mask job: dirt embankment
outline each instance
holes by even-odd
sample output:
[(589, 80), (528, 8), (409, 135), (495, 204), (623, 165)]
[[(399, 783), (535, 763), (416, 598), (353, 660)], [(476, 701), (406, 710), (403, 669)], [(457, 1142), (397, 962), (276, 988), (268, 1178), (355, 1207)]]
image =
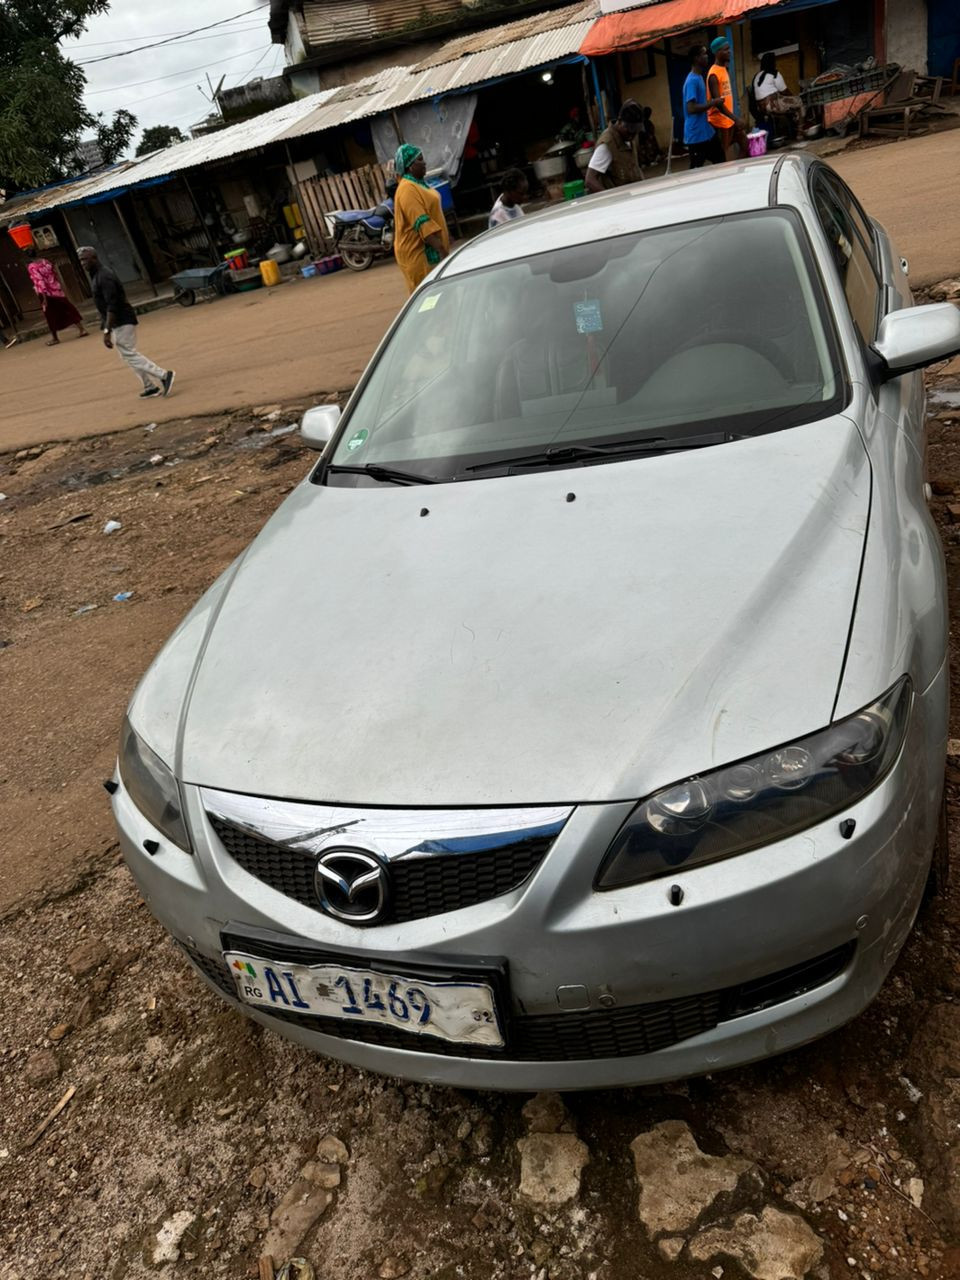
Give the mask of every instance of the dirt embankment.
[[(265, 1241), (293, 1241), (292, 1205), (313, 1216), (295, 1247), (324, 1280), (422, 1279), (688, 1280), (768, 1274), (758, 1268), (801, 1265), (822, 1280), (960, 1278), (960, 888), (927, 909), (879, 1000), (857, 1022), (802, 1051), (745, 1070), (661, 1088), (570, 1096), (530, 1117), (521, 1098), (420, 1087), (372, 1077), (309, 1054), (242, 1019), (203, 986), (148, 915), (118, 858), (100, 781), (112, 768), (118, 722), (135, 680), (188, 606), (247, 542), (310, 463), (294, 436), (266, 434), (295, 420), (295, 406), (270, 417), (247, 413), (130, 431), (0, 462), (0, 684), (0, 809), (3, 813), (0, 1019), (5, 1106), (0, 1121), (0, 1276), (124, 1280), (157, 1275), (226, 1280), (255, 1275)], [(936, 385), (958, 397), (932, 405), (930, 461), (955, 602), (960, 600), (960, 530), (949, 509), (960, 502), (960, 380)], [(535, 1166), (535, 1150), (568, 1199), (553, 1204)], [(666, 1209), (656, 1188), (676, 1186), (683, 1176), (684, 1205)], [(695, 1142), (706, 1156), (691, 1179), (680, 1157)], [(949, 792), (955, 822), (960, 769), (950, 767)], [(35, 1132), (69, 1093), (62, 1110)]]

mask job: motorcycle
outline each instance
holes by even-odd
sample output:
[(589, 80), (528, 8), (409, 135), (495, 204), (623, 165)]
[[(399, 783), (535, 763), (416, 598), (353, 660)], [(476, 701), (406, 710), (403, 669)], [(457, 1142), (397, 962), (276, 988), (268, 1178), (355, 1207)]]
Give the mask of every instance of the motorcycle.
[(394, 236), (394, 211), (393, 192), (389, 187), (387, 196), (376, 208), (369, 210), (341, 211), (334, 216), (334, 251), (339, 253), (345, 265), (355, 271), (363, 271), (370, 267), (376, 257), (392, 256)]

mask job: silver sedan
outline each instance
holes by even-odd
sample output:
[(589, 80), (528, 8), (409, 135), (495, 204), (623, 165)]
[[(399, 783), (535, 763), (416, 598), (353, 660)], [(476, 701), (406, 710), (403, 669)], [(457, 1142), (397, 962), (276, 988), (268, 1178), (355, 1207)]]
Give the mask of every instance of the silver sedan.
[(397, 318), (345, 409), (313, 409), (301, 429), (321, 457), (252, 543), (191, 611), (144, 677), (127, 710), (112, 801), (127, 862), (150, 906), (207, 981), (238, 1009), (293, 1040), (362, 1067), (466, 1088), (567, 1089), (653, 1082), (740, 1064), (801, 1045), (855, 1017), (875, 995), (909, 933), (928, 879), (940, 821), (948, 706), (946, 582), (941, 547), (924, 499), (924, 365), (960, 350), (960, 313), (950, 305), (913, 307), (903, 260), (835, 173), (822, 164), (789, 155), (648, 183), (517, 220), (470, 243), (434, 270)]

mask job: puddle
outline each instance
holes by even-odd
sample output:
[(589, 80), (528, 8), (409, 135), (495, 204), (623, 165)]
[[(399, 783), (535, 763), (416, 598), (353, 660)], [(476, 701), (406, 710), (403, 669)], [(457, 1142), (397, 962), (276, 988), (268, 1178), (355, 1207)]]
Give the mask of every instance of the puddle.
[(287, 425), (279, 426), (265, 432), (255, 432), (242, 438), (236, 442), (236, 448), (244, 450), (257, 450), (266, 446), (271, 440), (294, 433), (298, 430), (299, 423), (295, 423)]
[[(83, 472), (75, 472), (63, 477), (59, 482), (63, 487), (75, 491), (97, 486), (116, 481), (125, 477), (156, 469), (160, 465), (148, 459), (141, 459), (125, 466), (87, 473)], [(168, 466), (176, 465), (182, 460), (175, 458), (171, 460), (163, 460), (163, 465)]]
[(928, 402), (931, 408), (935, 410), (953, 409), (960, 410), (960, 390), (951, 390), (939, 388), (928, 391)]

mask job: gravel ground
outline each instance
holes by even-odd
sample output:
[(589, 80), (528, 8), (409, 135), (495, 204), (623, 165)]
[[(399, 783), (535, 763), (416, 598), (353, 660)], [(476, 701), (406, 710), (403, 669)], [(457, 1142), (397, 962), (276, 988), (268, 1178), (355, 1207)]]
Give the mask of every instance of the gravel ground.
[[(133, 683), (178, 618), (254, 533), (310, 462), (293, 436), (268, 434), (294, 420), (300, 404), (125, 431), (24, 456), (0, 459), (0, 684), (0, 800), (9, 836), (0, 857), (1, 1071), (5, 1102), (0, 1123), (0, 1276), (121, 1280), (158, 1275), (224, 1280), (257, 1275), (260, 1254), (305, 1257), (320, 1280), (425, 1279), (649, 1280), (766, 1277), (960, 1278), (960, 889), (930, 903), (879, 998), (859, 1020), (804, 1050), (747, 1069), (665, 1087), (537, 1099), (436, 1089), (378, 1078), (316, 1057), (245, 1021), (207, 988), (151, 920), (119, 858), (99, 780), (110, 772), (120, 715)], [(932, 405), (930, 464), (955, 599), (960, 601), (960, 528), (949, 515), (960, 487), (959, 409), (942, 399)], [(947, 769), (951, 819), (956, 822), (960, 765)], [(960, 395), (960, 374), (939, 372), (933, 386)], [(123, 528), (103, 535), (108, 518)]]

